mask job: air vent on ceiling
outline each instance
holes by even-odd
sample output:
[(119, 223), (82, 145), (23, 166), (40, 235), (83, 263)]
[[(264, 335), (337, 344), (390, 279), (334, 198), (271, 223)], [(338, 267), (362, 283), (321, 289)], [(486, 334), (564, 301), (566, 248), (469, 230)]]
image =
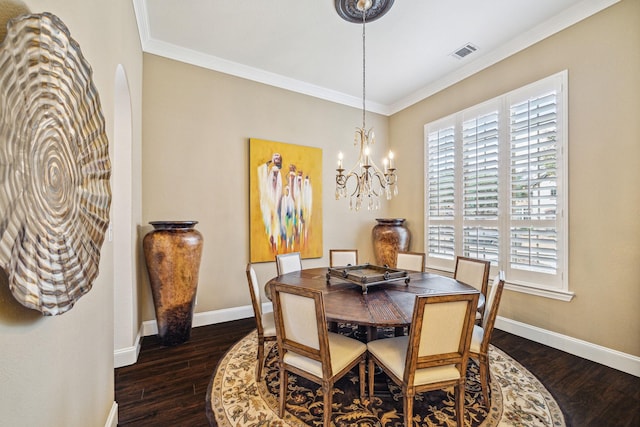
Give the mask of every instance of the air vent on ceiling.
[(453, 56), (459, 59), (461, 59), (474, 52), (479, 48), (471, 43), (467, 43), (467, 44), (458, 49), (452, 53)]

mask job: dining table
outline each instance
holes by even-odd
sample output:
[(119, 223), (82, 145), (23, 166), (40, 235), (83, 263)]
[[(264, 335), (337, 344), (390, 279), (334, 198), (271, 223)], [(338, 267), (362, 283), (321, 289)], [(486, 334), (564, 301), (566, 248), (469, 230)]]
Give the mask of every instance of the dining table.
[(368, 287), (364, 293), (361, 285), (340, 277), (329, 276), (327, 266), (300, 270), (277, 276), (268, 281), (265, 286), (265, 294), (270, 298), (270, 287), (276, 283), (306, 288), (322, 290), (327, 322), (355, 324), (367, 330), (367, 342), (376, 338), (378, 328), (402, 328), (410, 326), (417, 295), (439, 295), (456, 293), (479, 294), (479, 308), (484, 304), (484, 296), (475, 288), (452, 278), (432, 273), (407, 271), (408, 280), (398, 280), (381, 283)]

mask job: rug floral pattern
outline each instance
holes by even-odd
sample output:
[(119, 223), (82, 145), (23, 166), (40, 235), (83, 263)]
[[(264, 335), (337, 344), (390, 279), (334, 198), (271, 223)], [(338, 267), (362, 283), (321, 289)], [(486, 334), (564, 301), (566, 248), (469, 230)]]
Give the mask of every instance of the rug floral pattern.
[[(272, 342), (267, 343), (265, 367), (263, 371), (264, 381), (255, 382), (255, 372), (257, 361), (257, 337), (255, 330), (232, 347), (220, 362), (212, 377), (207, 398), (210, 409), (209, 417), (222, 427), (283, 426), (322, 426), (323, 397), (319, 385), (290, 373), (288, 389), (287, 410), (284, 417), (278, 417), (279, 374), (277, 366), (277, 346)], [(497, 426), (564, 426), (565, 422), (560, 408), (547, 390), (532, 374), (502, 351), (492, 346), (490, 350), (491, 398), (491, 408), (487, 409), (482, 402), (477, 363), (472, 361), (467, 372), (465, 396), (465, 425), (486, 427)], [(357, 369), (334, 384), (332, 423), (338, 426), (373, 426), (394, 427), (403, 425), (402, 398), (399, 388), (383, 374), (376, 374), (374, 398), (360, 401), (357, 381)], [(419, 394), (415, 396), (413, 426), (455, 426), (453, 389)]]

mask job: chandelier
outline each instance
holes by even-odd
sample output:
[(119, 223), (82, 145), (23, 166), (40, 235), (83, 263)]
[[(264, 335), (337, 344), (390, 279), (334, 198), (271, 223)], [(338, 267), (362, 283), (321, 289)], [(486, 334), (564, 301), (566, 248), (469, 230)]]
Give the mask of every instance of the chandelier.
[[(396, 169), (394, 165), (394, 156), (391, 150), (383, 162), (383, 170), (379, 168), (372, 159), (371, 147), (375, 142), (374, 128), (366, 129), (366, 99), (365, 94), (366, 84), (365, 25), (368, 14), (372, 20), (386, 12), (393, 2), (378, 0), (373, 4), (375, 0), (358, 0), (353, 6), (354, 0), (336, 0), (336, 8), (343, 18), (353, 22), (353, 14), (348, 18), (342, 15), (342, 11), (338, 6), (339, 2), (347, 6), (343, 10), (352, 10), (354, 6), (362, 14), (362, 44), (363, 48), (362, 101), (362, 127), (356, 128), (354, 145), (359, 147), (359, 154), (358, 159), (353, 167), (347, 171), (343, 166), (343, 155), (341, 151), (338, 155), (338, 164), (336, 178), (336, 200), (349, 197), (349, 208), (358, 211), (364, 205), (370, 210), (377, 210), (380, 206), (380, 197), (384, 192), (387, 201), (398, 194)], [(374, 15), (369, 14), (374, 11)]]

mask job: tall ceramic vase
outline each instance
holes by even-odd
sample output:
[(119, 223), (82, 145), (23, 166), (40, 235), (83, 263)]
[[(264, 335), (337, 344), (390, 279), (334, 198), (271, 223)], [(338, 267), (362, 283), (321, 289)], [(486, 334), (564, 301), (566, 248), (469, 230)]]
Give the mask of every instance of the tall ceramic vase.
[(193, 228), (198, 221), (158, 221), (149, 223), (155, 228), (143, 238), (143, 247), (151, 286), (158, 329), (158, 335), (163, 345), (168, 346), (178, 345), (187, 341), (190, 337), (203, 243), (203, 239), (201, 233)]
[(409, 251), (411, 236), (409, 229), (404, 225), (405, 219), (401, 218), (379, 218), (372, 231), (372, 239), (375, 257), (378, 265), (386, 265), (393, 268), (397, 267), (396, 266), (397, 251)]

